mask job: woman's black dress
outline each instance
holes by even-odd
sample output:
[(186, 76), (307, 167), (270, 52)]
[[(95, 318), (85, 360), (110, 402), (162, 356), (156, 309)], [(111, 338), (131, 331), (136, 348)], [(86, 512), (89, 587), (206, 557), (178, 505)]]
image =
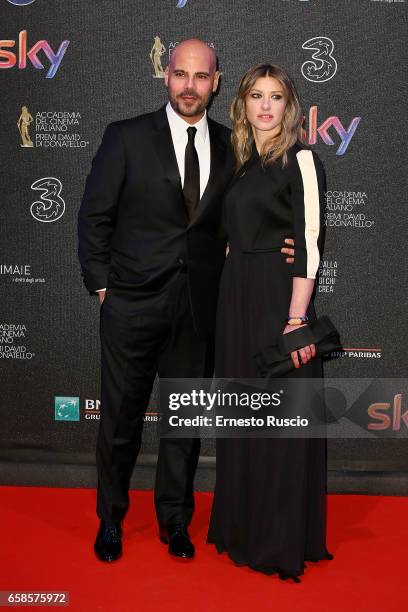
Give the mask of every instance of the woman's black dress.
[[(217, 320), (216, 347), (216, 377), (260, 378), (253, 355), (263, 346), (270, 344), (282, 333), (289, 313), (293, 276), (315, 278), (322, 249), (325, 178), (323, 167), (317, 155), (302, 145), (296, 143), (288, 152), (288, 163), (284, 168), (280, 161), (264, 169), (255, 147), (252, 156), (231, 183), (224, 201), (229, 250), (221, 281)], [(326, 439), (275, 438), (263, 439), (216, 439), (216, 486), (207, 542), (216, 544), (218, 552), (227, 552), (233, 561), (268, 574), (279, 572), (282, 578), (287, 575), (295, 577), (304, 572), (304, 561), (332, 558), (326, 548)], [(322, 377), (321, 359), (314, 359), (290, 375), (302, 377)], [(287, 264), (285, 255), (280, 251), (286, 237), (295, 237), (296, 255), (294, 265)], [(312, 302), (307, 313), (311, 320), (316, 316)]]

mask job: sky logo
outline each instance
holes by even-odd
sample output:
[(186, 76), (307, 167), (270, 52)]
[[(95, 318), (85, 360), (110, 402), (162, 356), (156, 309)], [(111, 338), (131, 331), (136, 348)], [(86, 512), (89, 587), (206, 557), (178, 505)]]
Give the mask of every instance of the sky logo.
[(24, 69), (27, 67), (27, 58), (36, 69), (44, 69), (44, 65), (38, 57), (38, 53), (42, 50), (49, 62), (50, 66), (45, 78), (53, 78), (58, 70), (70, 42), (69, 40), (64, 40), (60, 45), (56, 53), (54, 52), (50, 44), (45, 40), (41, 40), (36, 43), (27, 51), (27, 29), (19, 32), (18, 45), (18, 54), (4, 49), (16, 47), (16, 40), (0, 40), (0, 69), (6, 69), (13, 68), (18, 63), (18, 69)]
[(79, 412), (79, 397), (55, 397), (54, 407), (55, 409), (55, 420), (60, 421), (80, 421)]
[(345, 127), (341, 121), (337, 116), (331, 116), (324, 120), (319, 127), (318, 122), (318, 106), (312, 106), (309, 111), (309, 115), (308, 144), (314, 145), (317, 141), (318, 134), (326, 145), (334, 145), (336, 144), (328, 131), (330, 127), (339, 137), (341, 142), (336, 151), (336, 155), (344, 155), (350, 143), (361, 120), (361, 117), (354, 117), (351, 121), (348, 127)]
[(21, 6), (25, 6), (30, 4), (34, 2), (36, 0), (8, 0), (8, 2), (14, 5)]

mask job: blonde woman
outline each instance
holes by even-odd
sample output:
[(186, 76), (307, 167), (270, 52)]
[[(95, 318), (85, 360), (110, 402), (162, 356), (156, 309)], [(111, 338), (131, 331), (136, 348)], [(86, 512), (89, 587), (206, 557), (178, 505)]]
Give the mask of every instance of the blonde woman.
[[(263, 64), (250, 69), (243, 77), (231, 108), (233, 126), (232, 143), (236, 159), (237, 171), (224, 199), (226, 225), (229, 239), (229, 252), (222, 276), (218, 309), (216, 351), (216, 375), (220, 377), (255, 378), (259, 376), (254, 356), (263, 346), (274, 343), (280, 334), (289, 333), (315, 319), (312, 297), (323, 244), (323, 200), (325, 188), (325, 173), (318, 156), (302, 143), (302, 112), (295, 86), (285, 70), (277, 65)], [(305, 562), (332, 558), (326, 547), (326, 441), (322, 439), (217, 439), (217, 479), (208, 537), (208, 541), (215, 544), (219, 552), (227, 552), (234, 562), (270, 574), (277, 573), (283, 579), (292, 578), (296, 583), (304, 572)], [(321, 362), (313, 344), (292, 353), (294, 368), (292, 376), (321, 377)], [(288, 266), (280, 247), (287, 237), (295, 237), (295, 266)]]

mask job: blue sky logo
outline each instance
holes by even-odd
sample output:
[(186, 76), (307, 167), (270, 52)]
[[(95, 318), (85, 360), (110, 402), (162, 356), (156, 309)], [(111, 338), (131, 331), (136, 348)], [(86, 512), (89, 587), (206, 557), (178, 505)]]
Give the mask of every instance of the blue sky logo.
[(34, 2), (36, 0), (8, 0), (11, 4), (19, 6), (23, 6), (28, 5)]

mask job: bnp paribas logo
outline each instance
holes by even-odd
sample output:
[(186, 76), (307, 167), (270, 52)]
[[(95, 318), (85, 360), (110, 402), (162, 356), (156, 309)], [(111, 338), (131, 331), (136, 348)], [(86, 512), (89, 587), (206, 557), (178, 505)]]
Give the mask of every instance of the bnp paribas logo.
[(80, 421), (79, 412), (79, 397), (60, 397), (56, 396), (54, 405), (55, 407), (55, 420), (60, 421)]

